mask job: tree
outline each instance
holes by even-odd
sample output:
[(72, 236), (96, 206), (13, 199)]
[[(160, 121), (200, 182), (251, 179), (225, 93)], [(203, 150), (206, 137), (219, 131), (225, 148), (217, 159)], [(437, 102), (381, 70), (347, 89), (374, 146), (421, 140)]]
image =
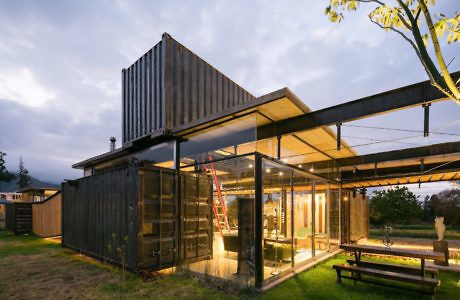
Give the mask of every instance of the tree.
[(460, 226), (460, 189), (452, 189), (450, 190), (443, 191), (435, 195), (432, 195), (428, 202), (427, 206), (427, 210), (429, 211), (431, 221), (433, 221), (435, 216), (442, 216), (445, 218), (444, 223), (454, 226)]
[(1, 151), (0, 152), (0, 182), (9, 182), (16, 177), (14, 173), (11, 173), (6, 169), (5, 162), (4, 158), (7, 154)]
[(420, 219), (422, 212), (421, 204), (418, 200), (417, 196), (406, 187), (397, 187), (393, 189), (378, 191), (374, 191), (370, 203), (370, 220), (372, 224), (381, 225), (386, 223), (401, 224), (409, 224)]
[[(455, 82), (448, 70), (448, 66), (445, 61), (439, 41), (439, 39), (447, 35), (447, 40), (448, 44), (454, 43), (460, 41), (460, 13), (456, 12), (453, 17), (448, 17), (444, 14), (437, 15), (434, 21), (429, 11), (435, 4), (435, 0), (400, 0), (390, 1), (396, 5), (388, 4), (389, 0), (329, 0), (329, 6), (326, 7), (325, 12), (331, 22), (341, 22), (344, 18), (343, 12), (348, 11), (356, 11), (361, 3), (371, 4), (375, 4), (374, 10), (370, 12), (368, 16), (370, 21), (386, 31), (392, 31), (398, 34), (410, 44), (421, 62), (430, 80), (431, 84), (437, 88), (449, 98), (454, 100), (460, 106), (460, 78)], [(427, 49), (428, 40), (431, 40), (438, 66), (436, 66)], [(423, 15), (424, 22), (421, 20), (420, 15)]]
[(31, 178), (29, 174), (29, 171), (24, 167), (24, 163), (22, 159), (22, 157), (20, 157), (19, 168), (18, 175), (17, 173), (18, 178), (18, 182), (17, 184), (19, 188), (23, 188), (28, 187), (31, 185)]

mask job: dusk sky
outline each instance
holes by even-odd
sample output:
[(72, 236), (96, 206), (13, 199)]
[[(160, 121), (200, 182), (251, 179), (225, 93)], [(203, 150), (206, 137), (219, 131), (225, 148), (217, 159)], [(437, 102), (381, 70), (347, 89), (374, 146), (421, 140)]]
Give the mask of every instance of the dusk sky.
[[(6, 158), (8, 169), (15, 171), (21, 155), (32, 176), (48, 181), (60, 182), (64, 179), (81, 177), (82, 171), (70, 168), (75, 163), (109, 150), (109, 136), (116, 136), (121, 147), (121, 69), (127, 67), (157, 43), (165, 31), (256, 96), (287, 86), (313, 110), (341, 103), (428, 79), (421, 65), (410, 45), (394, 33), (387, 33), (369, 22), (367, 16), (373, 5), (362, 5), (358, 12), (348, 14), (341, 24), (331, 24), (323, 12), (328, 0), (290, 1), (9, 1), (0, 0), (0, 150), (7, 153)], [(360, 154), (459, 140), (460, 128), (460, 106), (450, 101), (432, 105), (431, 113), (431, 129), (444, 134), (433, 134), (424, 139), (422, 133), (343, 126), (343, 137)], [(398, 129), (423, 130), (423, 109), (419, 107), (344, 125), (373, 126)], [(451, 72), (460, 70), (460, 44), (447, 46), (443, 40), (444, 55)], [(435, 12), (441, 11), (450, 16), (460, 8), (458, 0), (438, 0)], [(425, 194), (449, 185), (438, 183), (426, 187)], [(397, 139), (401, 140), (389, 142), (378, 141)], [(371, 142), (378, 142), (372, 145), (360, 146)]]

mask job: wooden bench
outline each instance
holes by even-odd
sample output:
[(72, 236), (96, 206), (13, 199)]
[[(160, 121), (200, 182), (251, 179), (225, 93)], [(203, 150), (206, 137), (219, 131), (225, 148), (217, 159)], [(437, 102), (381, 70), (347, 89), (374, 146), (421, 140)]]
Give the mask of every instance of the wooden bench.
[[(386, 271), (390, 271), (412, 275), (420, 275), (420, 268), (415, 266), (411, 266), (395, 264), (379, 262), (364, 261), (362, 260), (358, 262), (354, 260), (347, 260), (347, 263), (351, 265), (355, 265), (363, 267), (382, 270)], [(425, 267), (424, 271), (428, 274), (433, 278), (437, 277), (439, 275), (439, 271), (434, 268)]]
[[(392, 287), (397, 287), (397, 286), (386, 284), (383, 282), (379, 282), (368, 280), (361, 278), (361, 275), (365, 275), (384, 279), (419, 285), (423, 287), (429, 287), (430, 291), (429, 293), (433, 299), (437, 288), (440, 284), (440, 280), (435, 278), (425, 277), (418, 275), (413, 275), (389, 271), (382, 270), (366, 267), (341, 264), (337, 264), (332, 267), (336, 270), (337, 276), (337, 282), (341, 284), (341, 279), (344, 278), (354, 280), (355, 284), (358, 281), (382, 285)], [(349, 276), (343, 275), (341, 271), (346, 271), (352, 274)], [(428, 293), (423, 291), (419, 291), (423, 293)]]

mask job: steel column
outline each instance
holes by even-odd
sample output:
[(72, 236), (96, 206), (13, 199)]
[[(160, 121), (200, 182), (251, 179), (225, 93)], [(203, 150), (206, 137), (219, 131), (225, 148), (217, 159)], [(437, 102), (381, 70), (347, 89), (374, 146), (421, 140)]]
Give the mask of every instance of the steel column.
[(258, 153), (256, 153), (254, 166), (255, 170), (254, 174), (255, 178), (255, 242), (254, 249), (255, 247), (255, 284), (256, 288), (261, 288), (263, 284), (264, 276), (264, 265), (263, 242), (263, 187), (262, 156)]
[(427, 103), (422, 105), (423, 109), (424, 107), (424, 137), (428, 137), (429, 135), (429, 109), (431, 105), (431, 103)]

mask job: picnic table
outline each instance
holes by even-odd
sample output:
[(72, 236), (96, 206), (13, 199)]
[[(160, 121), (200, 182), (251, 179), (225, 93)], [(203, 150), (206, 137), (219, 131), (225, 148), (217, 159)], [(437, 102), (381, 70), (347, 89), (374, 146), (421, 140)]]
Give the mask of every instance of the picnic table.
[(428, 259), (434, 260), (439, 259), (444, 259), (444, 253), (440, 252), (428, 251), (412, 249), (390, 248), (378, 246), (365, 245), (347, 244), (341, 244), (340, 248), (347, 251), (353, 252), (355, 256), (355, 260), (358, 265), (361, 261), (361, 253), (377, 254), (393, 256), (405, 257), (412, 258), (417, 258), (421, 260), (420, 269), (420, 275), (425, 277), (425, 260)]
[[(341, 244), (340, 248), (354, 253), (355, 260), (347, 260), (348, 264), (337, 264), (332, 267), (337, 271), (337, 282), (340, 283), (342, 278), (352, 279), (355, 282), (360, 281), (394, 287), (399, 287), (383, 282), (376, 282), (360, 277), (363, 275), (387, 279), (395, 281), (410, 283), (430, 288), (429, 294), (434, 298), (436, 289), (440, 284), (440, 279), (434, 278), (438, 273), (439, 270), (425, 267), (425, 260), (430, 259), (435, 260), (444, 258), (444, 253), (441, 252), (427, 251), (412, 249), (391, 248), (367, 245), (345, 244)], [(420, 259), (420, 267), (410, 266), (399, 264), (393, 264), (381, 262), (369, 261), (363, 261), (361, 258), (363, 253), (404, 257)], [(350, 276), (343, 275), (342, 271), (350, 272)], [(431, 278), (425, 277), (425, 273), (431, 274)]]

